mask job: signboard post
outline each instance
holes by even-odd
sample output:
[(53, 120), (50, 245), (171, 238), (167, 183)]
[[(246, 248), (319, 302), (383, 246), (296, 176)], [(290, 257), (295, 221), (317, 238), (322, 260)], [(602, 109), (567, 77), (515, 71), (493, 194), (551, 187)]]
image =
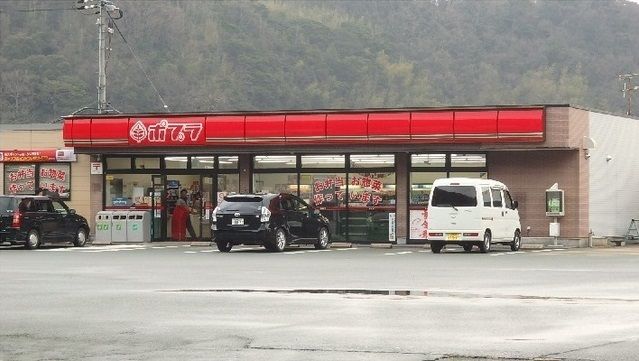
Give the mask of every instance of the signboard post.
[(564, 191), (558, 188), (558, 183), (554, 183), (550, 188), (545, 191), (545, 196), (546, 216), (553, 217), (553, 222), (549, 224), (549, 235), (554, 237), (554, 246), (557, 246), (557, 240), (560, 235), (560, 225), (556, 218), (565, 215), (564, 200)]

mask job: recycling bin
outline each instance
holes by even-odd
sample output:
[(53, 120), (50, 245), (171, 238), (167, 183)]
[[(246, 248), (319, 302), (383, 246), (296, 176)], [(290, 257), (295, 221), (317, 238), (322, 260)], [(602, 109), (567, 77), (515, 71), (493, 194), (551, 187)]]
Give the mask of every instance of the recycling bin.
[(150, 242), (151, 238), (151, 212), (147, 211), (129, 211), (127, 218), (127, 240), (130, 242)]
[(98, 244), (110, 244), (112, 241), (112, 221), (113, 211), (100, 211), (96, 213), (95, 226), (95, 237), (93, 243)]
[(129, 211), (113, 211), (112, 222), (112, 242), (127, 242), (127, 219)]

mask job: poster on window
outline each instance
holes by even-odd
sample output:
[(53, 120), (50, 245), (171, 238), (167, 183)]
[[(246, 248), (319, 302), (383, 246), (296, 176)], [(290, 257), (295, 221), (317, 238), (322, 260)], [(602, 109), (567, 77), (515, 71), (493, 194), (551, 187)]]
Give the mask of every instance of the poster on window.
[(427, 219), (428, 215), (427, 208), (422, 210), (410, 210), (410, 239), (418, 240), (419, 239), (423, 240), (427, 239), (428, 224)]
[(344, 203), (345, 189), (344, 177), (339, 176), (315, 176), (313, 179), (313, 204), (318, 207), (334, 207)]
[(48, 191), (48, 193), (56, 195), (63, 199), (68, 199), (70, 190), (70, 164), (43, 164), (39, 166), (39, 180), (38, 187), (44, 190)]
[(35, 194), (36, 170), (36, 164), (6, 164), (4, 168), (4, 194), (21, 195), (31, 195)]
[[(349, 177), (349, 205), (370, 206), (378, 206), (384, 204), (384, 180), (387, 175), (385, 174), (355, 174)], [(390, 193), (385, 195), (390, 196)]]

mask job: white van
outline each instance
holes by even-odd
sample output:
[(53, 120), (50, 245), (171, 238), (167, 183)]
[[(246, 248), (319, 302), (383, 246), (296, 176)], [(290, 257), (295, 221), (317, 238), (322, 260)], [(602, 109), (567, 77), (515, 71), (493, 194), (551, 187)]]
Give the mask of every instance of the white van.
[(476, 244), (482, 253), (490, 252), (491, 244), (509, 244), (513, 252), (519, 250), (521, 242), (521, 229), (517, 202), (513, 201), (507, 187), (502, 183), (494, 180), (467, 178), (446, 178), (435, 180), (429, 200), (427, 221), (428, 227), (428, 239), (433, 253), (439, 253), (446, 244), (454, 244), (461, 245), (469, 253)]

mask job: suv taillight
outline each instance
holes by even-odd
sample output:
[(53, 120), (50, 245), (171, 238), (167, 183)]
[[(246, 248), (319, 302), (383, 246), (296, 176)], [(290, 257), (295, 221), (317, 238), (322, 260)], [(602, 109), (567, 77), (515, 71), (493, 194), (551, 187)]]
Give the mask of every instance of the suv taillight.
[(210, 227), (212, 231), (216, 231), (217, 229), (217, 217), (218, 207), (215, 207), (215, 208), (212, 213), (210, 219), (211, 225)]
[(21, 227), (21, 223), (23, 216), (22, 212), (21, 212), (18, 211), (13, 214), (12, 223), (11, 227), (14, 228), (19, 228)]
[(263, 222), (269, 222), (271, 214), (271, 212), (267, 207), (263, 206), (261, 207), (260, 216), (260, 221)]

